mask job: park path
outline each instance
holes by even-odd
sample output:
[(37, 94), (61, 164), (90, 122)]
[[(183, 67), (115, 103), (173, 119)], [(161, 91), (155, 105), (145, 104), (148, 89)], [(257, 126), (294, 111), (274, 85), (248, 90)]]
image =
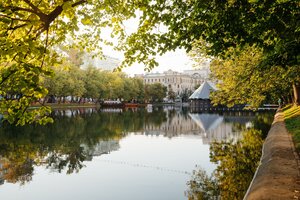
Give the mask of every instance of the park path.
[(294, 145), (292, 141), (291, 134), (289, 134), (285, 126), (284, 119), (284, 113), (279, 109), (274, 118), (274, 120), (263, 147), (263, 153), (260, 166), (258, 168), (246, 195), (245, 196), (244, 200), (279, 200), (300, 199), (300, 163), (298, 154), (296, 153)]

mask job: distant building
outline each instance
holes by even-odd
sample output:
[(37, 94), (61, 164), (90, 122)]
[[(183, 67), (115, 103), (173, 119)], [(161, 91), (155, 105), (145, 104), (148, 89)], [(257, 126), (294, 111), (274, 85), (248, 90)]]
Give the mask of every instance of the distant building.
[(209, 78), (210, 72), (209, 67), (203, 67), (205, 68), (190, 70), (184, 70), (183, 73), (191, 76), (195, 78), (201, 78), (205, 80), (207, 80)]
[(81, 66), (86, 67), (89, 65), (91, 65), (98, 68), (103, 70), (112, 71), (116, 68), (118, 67), (121, 62), (119, 59), (104, 55), (104, 58), (102, 59), (95, 57), (97, 58), (92, 58), (92, 56), (88, 54), (85, 54), (83, 61), (85, 63)]
[(161, 83), (163, 85), (167, 87), (168, 91), (172, 90), (173, 91), (174, 91), (177, 96), (181, 94), (186, 90), (193, 91), (196, 86), (201, 84), (208, 76), (208, 72), (204, 72), (203, 70), (187, 70), (183, 72), (178, 72), (170, 70), (169, 70), (162, 73), (147, 73), (144, 75), (136, 75), (134, 76), (142, 78), (145, 84)]

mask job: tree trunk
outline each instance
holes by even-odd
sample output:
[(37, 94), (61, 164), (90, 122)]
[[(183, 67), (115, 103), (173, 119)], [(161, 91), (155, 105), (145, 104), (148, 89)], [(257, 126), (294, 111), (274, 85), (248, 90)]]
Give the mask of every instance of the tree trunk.
[(294, 83), (293, 86), (294, 101), (295, 106), (296, 105), (300, 105), (300, 85), (298, 83)]

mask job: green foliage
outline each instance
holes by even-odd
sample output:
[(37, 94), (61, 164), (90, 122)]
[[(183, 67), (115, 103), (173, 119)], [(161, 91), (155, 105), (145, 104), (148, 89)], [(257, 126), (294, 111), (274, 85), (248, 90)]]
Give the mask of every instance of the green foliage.
[(146, 84), (145, 87), (145, 99), (149, 100), (151, 102), (162, 102), (164, 97), (166, 96), (167, 92), (167, 87), (163, 85), (160, 83), (155, 83), (153, 84)]
[[(204, 55), (219, 56), (225, 56), (229, 47), (240, 47), (242, 48), (246, 45), (256, 45), (264, 50), (265, 61), (271, 65), (294, 66), (299, 64), (297, 57), (299, 54), (299, 7), (297, 1), (290, 0), (282, 1), (210, 1), (199, 1), (193, 0), (180, 4), (175, 4), (173, 10), (174, 16), (176, 20), (171, 21), (172, 27), (177, 31), (168, 34), (177, 34), (177, 41), (181, 43), (186, 44), (189, 48), (188, 42), (201, 42), (196, 46), (203, 50)], [(181, 11), (190, 11), (183, 14)]]
[[(62, 55), (58, 56), (57, 50), (57, 46), (62, 45), (67, 49), (72, 46), (77, 49), (84, 49), (88, 51), (96, 50), (101, 54), (101, 46), (112, 43), (101, 38), (101, 30), (105, 27), (109, 27), (113, 30), (112, 35), (118, 38), (120, 42), (116, 47), (120, 50), (125, 50), (128, 43), (138, 45), (137, 38), (142, 39), (149, 36), (142, 30), (143, 36), (133, 36), (131, 43), (127, 38), (124, 28), (122, 25), (123, 21), (136, 17), (136, 11), (144, 8), (148, 1), (131, 1), (125, 2), (117, 0), (111, 1), (83, 0), (61, 0), (57, 1), (39, 0), (19, 0), (15, 1), (3, 0), (0, 4), (0, 75), (0, 95), (3, 97), (0, 103), (1, 111), (9, 122), (21, 125), (27, 123), (36, 121), (45, 122), (38, 117), (34, 117), (24, 114), (28, 112), (28, 106), (47, 94), (47, 90), (41, 85), (41, 79), (49, 76), (51, 72), (50, 67), (56, 66), (61, 60)], [(143, 61), (150, 68), (158, 64), (152, 59), (148, 59), (144, 56), (138, 56), (144, 51), (140, 48), (139, 52), (132, 50), (128, 50), (126, 54), (127, 61), (123, 63), (125, 66), (136, 61)], [(83, 90), (83, 80), (75, 79), (76, 84), (73, 84), (73, 79), (69, 77), (59, 77), (58, 75), (57, 80), (65, 79), (66, 84), (60, 88), (65, 88), (71, 93), (77, 93), (78, 96), (82, 96), (86, 91)], [(8, 102), (6, 97), (10, 95), (22, 95), (22, 100), (18, 99)], [(35, 113), (41, 116), (45, 113), (37, 109)], [(146, 24), (142, 24), (141, 29), (146, 28)], [(59, 93), (59, 89), (51, 93)], [(73, 63), (78, 64), (76, 58)], [(117, 95), (115, 90), (113, 96)], [(71, 84), (73, 87), (66, 87)]]
[[(94, 102), (98, 101), (102, 99), (124, 99), (124, 101), (128, 101), (135, 100), (140, 102), (144, 102), (144, 84), (142, 79), (138, 78), (133, 78), (127, 77), (124, 73), (118, 72), (113, 72), (103, 71), (92, 66), (89, 66), (85, 69), (81, 69), (75, 66), (69, 65), (66, 70), (59, 68), (54, 69), (55, 75), (51, 78), (47, 78), (44, 83), (44, 86), (49, 90), (48, 96), (45, 100), (51, 96), (53, 96), (59, 99), (59, 103), (65, 99), (65, 97), (70, 96), (73, 98), (71, 101), (80, 103), (79, 99), (86, 98), (92, 98)], [(150, 95), (157, 95), (155, 93)]]
[(176, 97), (176, 93), (173, 91), (172, 87), (169, 87), (168, 94), (168, 99), (170, 99), (174, 101)]
[(262, 50), (254, 46), (248, 46), (241, 50), (237, 48), (230, 48), (228, 51), (228, 57), (225, 59), (215, 59), (211, 65), (211, 69), (214, 79), (219, 80), (217, 86), (219, 90), (211, 95), (215, 104), (225, 104), (232, 107), (235, 104), (250, 104), (250, 106), (256, 108), (267, 101), (270, 103), (277, 103), (278, 97), (287, 96), (290, 94), (290, 86), (294, 80), (291, 76), (295, 76), (300, 75), (297, 67), (284, 68), (279, 66), (274, 66), (271, 68), (263, 68), (261, 64), (263, 60), (263, 54)]
[[(58, 55), (57, 50), (60, 45), (68, 49), (72, 47), (79, 50), (94, 51), (100, 56), (104, 44), (112, 44), (112, 41), (108, 41), (101, 37), (101, 32), (105, 26), (112, 29), (111, 35), (119, 40), (114, 49), (123, 51), (125, 60), (121, 64), (120, 68), (131, 65), (135, 62), (143, 63), (147, 71), (158, 65), (154, 56), (182, 47), (189, 51), (197, 41), (201, 54), (223, 58), (230, 47), (238, 47), (243, 51), (245, 47), (256, 45), (263, 50), (262, 66), (268, 67), (281, 66), (299, 66), (299, 22), (299, 3), (293, 0), (275, 1), (214, 1), (182, 0), (170, 1), (132, 0), (128, 1), (114, 0), (61, 0), (57, 1), (39, 0), (2, 0), (0, 4), (0, 95), (2, 96), (22, 94), (26, 100), (18, 101), (20, 108), (5, 102), (5, 98), (1, 102), (1, 111), (11, 118), (13, 122), (17, 124), (19, 120), (30, 122), (38, 119), (19, 119), (23, 117), (15, 112), (8, 112), (8, 109), (19, 109), (27, 113), (27, 105), (36, 101), (40, 96), (44, 97), (47, 92), (40, 81), (51, 73), (50, 67), (56, 66), (64, 55)], [(129, 34), (125, 33), (124, 23), (131, 19), (139, 20), (139, 26)], [(82, 80), (77, 79), (79, 88), (68, 88), (71, 92), (78, 91), (78, 95), (83, 95), (87, 91), (82, 90)], [(115, 86), (111, 85), (111, 97), (117, 97)], [(121, 88), (120, 82), (116, 81), (116, 87)], [(299, 77), (295, 77), (294, 81), (299, 81)]]
[(183, 102), (188, 102), (189, 99), (188, 98), (192, 95), (192, 91), (187, 89), (186, 89), (180, 94), (180, 98), (181, 97)]
[[(292, 90), (291, 89), (292, 84), (299, 83), (299, 51), (300, 47), (299, 16), (299, 3), (293, 0), (275, 1), (233, 1), (204, 1), (187, 3), (191, 12), (187, 18), (189, 23), (182, 25), (185, 29), (180, 33), (185, 40), (191, 39), (191, 35), (195, 37), (191, 40), (193, 49), (190, 54), (197, 62), (201, 62), (207, 56), (215, 60), (212, 67), (212, 72), (219, 81), (219, 86), (220, 90), (213, 97), (214, 103), (226, 104), (229, 106), (240, 103), (244, 103), (251, 104), (252, 107), (258, 107), (262, 102), (275, 103), (277, 98), (288, 99)], [(194, 33), (197, 29), (198, 33)]]

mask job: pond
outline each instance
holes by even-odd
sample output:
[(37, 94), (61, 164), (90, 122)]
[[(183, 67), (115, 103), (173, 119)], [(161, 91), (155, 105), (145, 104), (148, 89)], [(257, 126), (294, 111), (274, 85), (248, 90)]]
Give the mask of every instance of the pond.
[[(127, 200), (163, 200), (170, 199), (174, 200), (191, 199), (209, 199), (215, 196), (242, 196), (253, 175), (253, 163), (257, 164), (257, 161), (246, 161), (252, 163), (235, 163), (245, 167), (231, 173), (243, 173), (250, 176), (246, 181), (238, 179), (234, 183), (242, 183), (242, 189), (237, 189), (241, 186), (234, 186), (230, 192), (223, 187), (228, 178), (224, 178), (223, 166), (230, 158), (238, 156), (245, 162), (243, 155), (254, 149), (257, 153), (245, 156), (250, 160), (252, 155), (259, 159), (260, 148), (256, 144), (260, 143), (261, 139), (253, 138), (254, 128), (262, 130), (263, 135), (258, 134), (260, 138), (267, 133), (274, 113), (233, 112), (215, 113), (192, 113), (186, 109), (170, 107), (155, 107), (151, 109), (106, 109), (86, 108), (55, 110), (52, 114), (55, 122), (46, 126), (30, 125), (19, 127), (15, 127), (5, 124), (0, 127), (0, 199), (11, 200), (27, 199), (32, 200), (50, 200), (57, 199), (68, 200), (95, 199), (115, 200), (120, 199)], [(217, 187), (207, 187), (207, 183), (214, 185), (218, 181)], [(238, 147), (247, 147), (245, 151), (240, 151)], [(252, 132), (245, 135), (245, 131)], [(239, 141), (251, 141), (245, 143)], [(229, 173), (226, 177), (232, 177)]]

